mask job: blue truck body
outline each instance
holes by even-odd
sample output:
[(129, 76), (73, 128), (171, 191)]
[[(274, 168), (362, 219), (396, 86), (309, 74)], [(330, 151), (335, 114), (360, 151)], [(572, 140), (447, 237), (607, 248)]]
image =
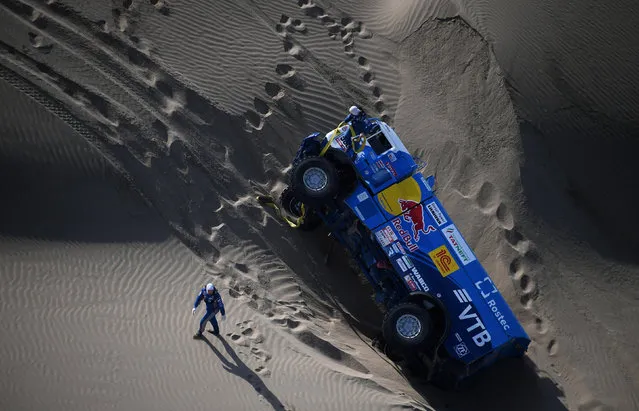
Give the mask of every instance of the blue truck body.
[[(339, 127), (323, 136), (318, 133), (310, 134), (301, 144), (295, 160), (305, 157), (305, 153), (328, 147), (342, 151), (349, 158), (357, 173), (357, 181), (352, 191), (341, 200), (318, 214), (335, 238), (347, 249), (375, 290), (377, 301), (389, 308), (404, 301), (412, 295), (430, 295), (443, 307), (447, 318), (447, 326), (440, 345), (446, 352), (438, 354), (435, 358), (447, 357), (453, 368), (456, 379), (462, 379), (503, 357), (518, 357), (523, 356), (530, 342), (529, 337), (458, 228), (433, 191), (434, 178), (424, 176), (418, 169), (418, 165), (391, 127), (379, 119), (365, 117), (353, 118), (349, 115)], [(352, 141), (361, 132), (368, 137), (359, 146)]]

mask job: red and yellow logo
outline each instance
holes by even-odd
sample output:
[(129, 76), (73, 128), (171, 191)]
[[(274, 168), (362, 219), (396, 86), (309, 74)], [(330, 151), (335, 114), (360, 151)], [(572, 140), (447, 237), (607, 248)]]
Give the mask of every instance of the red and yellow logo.
[(402, 204), (411, 204), (415, 205), (421, 203), (422, 197), (422, 193), (418, 183), (414, 178), (408, 178), (398, 183), (391, 185), (377, 195), (378, 201), (387, 212), (395, 216), (402, 214), (407, 207)]
[(428, 253), (443, 277), (445, 277), (459, 269), (459, 267), (444, 244)]

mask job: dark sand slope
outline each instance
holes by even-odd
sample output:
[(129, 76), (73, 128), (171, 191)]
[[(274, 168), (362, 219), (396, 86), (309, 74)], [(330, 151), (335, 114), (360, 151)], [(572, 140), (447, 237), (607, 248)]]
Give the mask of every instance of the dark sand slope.
[[(605, 190), (608, 208), (589, 189), (595, 169), (621, 176), (627, 188), (636, 168), (592, 167), (585, 170), (567, 150), (581, 150), (579, 157), (595, 156), (582, 141), (591, 133), (632, 136), (632, 94), (625, 94), (628, 103), (616, 115), (596, 93), (566, 74), (571, 67), (562, 47), (573, 51), (581, 36), (566, 37), (566, 47), (545, 37), (548, 26), (558, 30), (547, 5), (535, 21), (529, 8), (479, 2), (471, 6), (445, 1), (324, 2), (311, 0), (258, 2), (130, 1), (87, 6), (84, 1), (0, 0), (0, 67), (2, 99), (14, 103), (3, 114), (2, 169), (19, 173), (3, 190), (12, 201), (3, 203), (2, 276), (12, 279), (3, 291), (2, 323), (17, 330), (4, 343), (6, 369), (15, 370), (2, 381), (3, 406), (39, 410), (43, 404), (25, 392), (35, 382), (57, 400), (46, 408), (92, 408), (180, 409), (201, 407), (212, 393), (220, 409), (422, 409), (409, 396), (439, 409), (597, 410), (637, 408), (636, 348), (636, 269), (633, 265), (632, 215), (624, 227), (612, 219), (602, 226), (600, 219), (630, 204), (632, 189)], [(534, 340), (527, 361), (498, 366), (464, 394), (446, 394), (405, 381), (365, 343), (379, 324), (379, 315), (360, 279), (347, 269), (343, 254), (336, 251), (327, 265), (323, 264), (328, 243), (311, 234), (291, 232), (253, 201), (256, 192), (278, 194), (285, 170), (301, 136), (332, 127), (355, 100), (396, 126), (410, 148), (429, 162), (426, 172), (436, 174), (441, 198)], [(194, 344), (189, 338), (196, 320), (187, 315), (195, 286), (212, 278), (217, 282), (231, 310), (223, 339)], [(15, 299), (51, 277), (58, 281), (46, 316), (35, 303), (23, 309)], [(51, 324), (47, 345), (25, 337), (23, 319)], [(153, 209), (153, 214), (125, 188), (127, 179)], [(568, 83), (573, 103), (555, 102)], [(17, 89), (41, 103), (40, 109), (19, 96)], [(79, 135), (96, 147), (103, 159), (79, 139), (66, 136)], [(621, 234), (629, 248), (609, 246)], [(66, 122), (66, 127), (42, 110), (42, 105)], [(607, 124), (591, 118), (604, 112)], [(553, 49), (554, 60), (540, 58)], [(592, 123), (580, 122), (583, 111)], [(43, 198), (41, 209), (31, 199)], [(476, 30), (455, 16), (464, 16)], [(70, 184), (55, 183), (58, 175)]]
[[(398, 394), (403, 389), (399, 383), (379, 376), (394, 372), (349, 329), (340, 323), (326, 324), (339, 338), (325, 340), (321, 329), (302, 318), (309, 318), (291, 275), (268, 254), (254, 247), (233, 247), (223, 250), (219, 259), (208, 267), (171, 235), (167, 227), (88, 144), (70, 128), (17, 89), (0, 80), (0, 94), (13, 108), (2, 113), (2, 175), (14, 177), (2, 185), (2, 214), (0, 240), (0, 269), (3, 285), (0, 297), (0, 325), (4, 331), (0, 367), (6, 371), (0, 380), (2, 409), (193, 409), (214, 406), (224, 410), (313, 408), (350, 410), (365, 402), (376, 409), (424, 409)], [(191, 338), (197, 322), (188, 314), (197, 286), (215, 277), (229, 308), (229, 321), (222, 324), (225, 336), (195, 343)], [(271, 310), (269, 318), (257, 313), (253, 304), (264, 302), (259, 289), (247, 305), (233, 301), (245, 292), (229, 286), (239, 279), (246, 286), (260, 275), (274, 281), (273, 299), (288, 306)], [(301, 321), (295, 321), (286, 313), (300, 309)], [(292, 329), (307, 346), (282, 331)], [(408, 386), (403, 390), (416, 395)]]
[(571, 4), (490, 1), (469, 4), (465, 13), (483, 35), (491, 40), (497, 60), (504, 69), (516, 109), (521, 118), (521, 139), (523, 146), (521, 180), (524, 199), (522, 229), (546, 254), (543, 259), (547, 267), (538, 278), (545, 314), (553, 318), (558, 337), (559, 356), (567, 361), (557, 361), (557, 367), (570, 386), (585, 390), (579, 402), (584, 409), (612, 408), (626, 410), (639, 409), (639, 375), (631, 364), (637, 364), (636, 318), (639, 313), (637, 283), (639, 255), (639, 216), (636, 212), (639, 171), (635, 157), (639, 150), (639, 82), (636, 75), (639, 59), (637, 48), (639, 33), (634, 17), (639, 10), (635, 2), (625, 1), (608, 4), (590, 1)]

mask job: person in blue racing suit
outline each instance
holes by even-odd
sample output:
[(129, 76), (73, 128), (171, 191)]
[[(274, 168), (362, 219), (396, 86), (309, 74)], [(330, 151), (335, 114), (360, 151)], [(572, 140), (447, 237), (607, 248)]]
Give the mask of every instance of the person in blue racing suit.
[(355, 135), (359, 135), (361, 133), (367, 133), (371, 123), (369, 122), (366, 114), (362, 108), (356, 105), (354, 105), (349, 108), (349, 114), (345, 117), (344, 122), (345, 123), (351, 122)]
[(221, 313), (221, 320), (225, 320), (225, 308), (221, 297), (218, 291), (212, 283), (208, 283), (205, 288), (202, 288), (196, 297), (192, 311), (192, 314), (195, 315), (196, 309), (203, 300), (206, 306), (206, 311), (203, 317), (201, 318), (199, 328), (197, 332), (194, 336), (194, 338), (201, 338), (207, 322), (211, 323), (213, 327), (213, 335), (219, 335), (219, 327), (215, 317), (218, 312)]

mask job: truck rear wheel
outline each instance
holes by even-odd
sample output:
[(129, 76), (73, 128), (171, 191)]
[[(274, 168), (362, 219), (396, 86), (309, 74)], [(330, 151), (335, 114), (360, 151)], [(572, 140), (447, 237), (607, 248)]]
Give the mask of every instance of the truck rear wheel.
[(401, 303), (391, 308), (384, 319), (382, 327), (384, 338), (391, 347), (401, 353), (408, 355), (428, 347), (432, 341), (434, 332), (430, 315), (426, 309), (414, 303)]
[(323, 157), (310, 157), (304, 159), (298, 163), (292, 171), (291, 176), (291, 185), (295, 196), (304, 203), (313, 206), (320, 206), (329, 202), (335, 198), (339, 191), (339, 181), (336, 166), (327, 159)]

